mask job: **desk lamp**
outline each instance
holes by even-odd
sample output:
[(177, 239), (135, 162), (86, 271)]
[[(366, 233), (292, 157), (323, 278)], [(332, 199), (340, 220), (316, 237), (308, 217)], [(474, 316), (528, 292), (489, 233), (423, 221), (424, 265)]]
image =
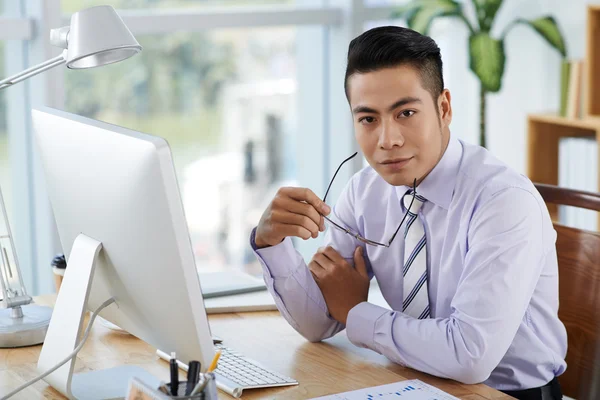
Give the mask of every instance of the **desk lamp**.
[[(19, 82), (64, 63), (70, 69), (85, 69), (110, 64), (124, 60), (140, 52), (142, 48), (112, 6), (98, 6), (82, 10), (72, 15), (69, 26), (50, 30), (50, 41), (52, 45), (64, 49), (61, 55), (0, 81), (0, 90), (7, 88)], [(32, 304), (32, 298), (28, 295), (22, 279), (3, 198), (0, 191), (0, 207), (2, 211), (0, 225), (0, 281), (2, 298), (0, 300), (0, 348), (17, 347), (35, 345), (43, 342), (48, 328), (52, 312), (51, 308)]]

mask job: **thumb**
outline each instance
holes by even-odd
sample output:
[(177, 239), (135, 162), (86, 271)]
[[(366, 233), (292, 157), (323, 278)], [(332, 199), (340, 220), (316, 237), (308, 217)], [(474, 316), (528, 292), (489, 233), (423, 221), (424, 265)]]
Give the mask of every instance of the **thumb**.
[(355, 268), (359, 273), (363, 277), (368, 279), (368, 274), (366, 265), (365, 260), (363, 255), (364, 249), (360, 246), (358, 246), (355, 250), (354, 254), (354, 258)]

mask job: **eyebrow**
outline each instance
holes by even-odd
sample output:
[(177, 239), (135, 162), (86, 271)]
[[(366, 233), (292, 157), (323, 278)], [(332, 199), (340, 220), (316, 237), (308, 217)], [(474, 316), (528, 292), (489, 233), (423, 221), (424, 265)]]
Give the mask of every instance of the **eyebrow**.
[[(421, 99), (414, 97), (405, 97), (392, 104), (388, 109), (388, 111), (392, 111), (397, 108), (411, 103), (422, 103)], [(379, 112), (372, 108), (365, 106), (357, 106), (352, 110), (353, 114), (364, 113), (373, 113), (377, 114)]]

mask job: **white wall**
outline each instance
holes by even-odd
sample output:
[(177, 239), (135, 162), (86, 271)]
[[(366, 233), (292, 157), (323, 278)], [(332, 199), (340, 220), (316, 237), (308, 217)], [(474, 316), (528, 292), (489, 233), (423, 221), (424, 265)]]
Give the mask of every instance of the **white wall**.
[[(520, 24), (511, 30), (505, 42), (506, 62), (502, 90), (498, 93), (488, 95), (487, 103), (488, 148), (498, 157), (520, 172), (526, 173), (526, 117), (528, 113), (556, 111), (559, 105), (560, 54), (553, 49), (533, 30)], [(440, 46), (445, 67), (444, 75), (446, 87), (451, 90), (454, 117), (451, 127), (453, 133), (462, 139), (474, 143), (478, 143), (479, 127), (479, 91), (478, 80), (470, 70), (467, 44), (468, 32), (463, 23), (454, 19), (445, 19), (437, 22), (432, 28), (431, 35)], [(516, 18), (534, 18), (549, 14), (555, 17), (566, 39), (568, 58), (581, 58), (585, 56), (585, 37), (587, 4), (600, 4), (600, 1), (571, 0), (567, 2), (559, 0), (505, 0), (497, 16), (492, 32), (495, 37), (499, 36), (508, 23)]]

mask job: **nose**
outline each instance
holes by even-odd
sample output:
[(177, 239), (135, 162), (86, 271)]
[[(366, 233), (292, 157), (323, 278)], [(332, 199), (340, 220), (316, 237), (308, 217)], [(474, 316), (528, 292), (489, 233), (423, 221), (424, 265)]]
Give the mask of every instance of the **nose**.
[(391, 122), (388, 122), (381, 124), (379, 135), (379, 144), (380, 149), (387, 150), (391, 150), (395, 146), (401, 147), (404, 143), (404, 137), (401, 131), (401, 127)]

